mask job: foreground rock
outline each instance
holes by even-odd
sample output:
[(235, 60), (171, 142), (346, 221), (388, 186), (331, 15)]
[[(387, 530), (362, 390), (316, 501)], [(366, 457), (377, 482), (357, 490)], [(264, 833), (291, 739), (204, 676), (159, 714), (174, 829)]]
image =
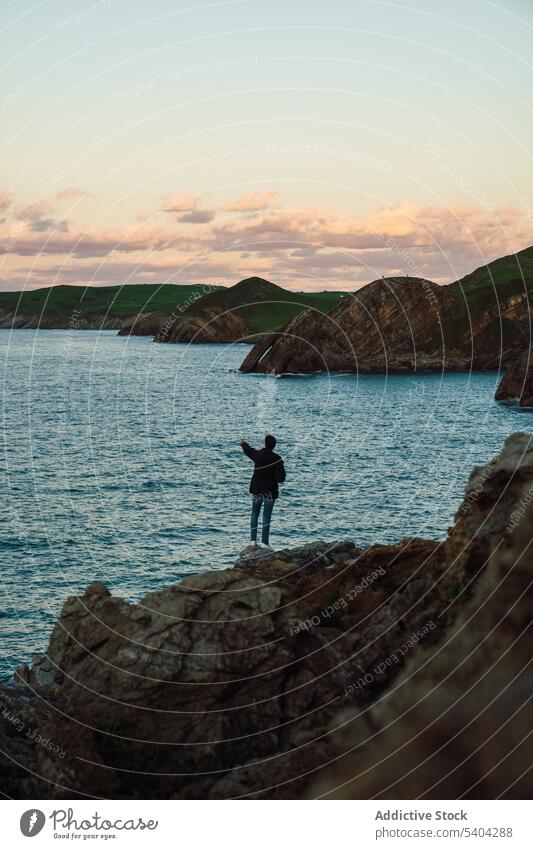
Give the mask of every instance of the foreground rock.
[(257, 566), (274, 560), (288, 563), (297, 568), (305, 567), (316, 571), (322, 567), (330, 568), (339, 563), (343, 563), (361, 553), (352, 541), (328, 542), (321, 540), (294, 548), (288, 548), (275, 551), (271, 548), (265, 549), (248, 546), (240, 554), (235, 564), (236, 568), (256, 570)]
[[(96, 796), (119, 798), (223, 798), (244, 796), (290, 798), (327, 794), (407, 796), (505, 795), (523, 797), (525, 778), (519, 777), (530, 751), (523, 737), (525, 697), (532, 680), (525, 675), (532, 561), (527, 553), (533, 518), (527, 494), (533, 485), (533, 452), (530, 435), (514, 434), (498, 459), (472, 474), (455, 524), (445, 542), (412, 538), (391, 546), (375, 545), (361, 552), (352, 542), (311, 544), (298, 549), (258, 553), (255, 564), (246, 550), (233, 570), (208, 571), (147, 596), (136, 605), (111, 596), (103, 584), (91, 584), (82, 596), (68, 599), (51, 637), (47, 660), (18, 673), (19, 686), (8, 689), (16, 711), (22, 698), (42, 739), (67, 749), (64, 755), (40, 744), (25, 746), (12, 720), (4, 719), (2, 790), (13, 796), (42, 796), (44, 779), (49, 797)], [(504, 750), (514, 754), (498, 763)]]
[[(533, 677), (531, 673), (533, 490), (532, 435), (513, 435), (496, 462), (472, 474), (457, 523), (446, 545), (449, 557), (469, 561), (478, 578), (472, 598), (464, 606), (455, 624), (440, 636), (436, 650), (425, 645), (411, 655), (393, 690), (366, 711), (344, 715), (343, 742), (337, 742), (337, 754), (351, 753), (336, 762), (313, 787), (310, 794), (341, 798), (529, 798), (533, 745), (531, 741), (531, 699), (533, 695)], [(462, 586), (451, 603), (460, 606)], [(482, 514), (485, 518), (483, 528), (478, 523)]]
[(496, 400), (505, 401), (509, 400), (518, 402), (521, 407), (533, 408), (533, 358), (529, 348), (521, 355), (510, 362), (496, 392)]

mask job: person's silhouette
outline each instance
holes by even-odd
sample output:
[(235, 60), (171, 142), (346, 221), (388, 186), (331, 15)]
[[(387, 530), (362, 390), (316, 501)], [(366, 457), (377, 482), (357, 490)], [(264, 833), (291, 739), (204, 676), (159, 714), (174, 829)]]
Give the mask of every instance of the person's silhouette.
[(264, 548), (269, 547), (269, 536), (273, 507), (279, 493), (279, 484), (284, 482), (286, 475), (283, 460), (274, 450), (277, 440), (271, 435), (266, 435), (265, 440), (265, 447), (258, 450), (252, 448), (242, 439), (240, 443), (242, 450), (254, 463), (254, 470), (250, 484), (249, 491), (252, 495), (251, 536), (251, 545), (256, 546), (258, 523), (261, 507), (263, 507), (262, 541), (260, 545)]

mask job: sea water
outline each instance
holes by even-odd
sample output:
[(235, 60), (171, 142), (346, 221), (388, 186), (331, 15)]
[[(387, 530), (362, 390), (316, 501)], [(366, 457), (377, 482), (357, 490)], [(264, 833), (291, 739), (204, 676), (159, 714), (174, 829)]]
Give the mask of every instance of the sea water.
[(112, 592), (133, 600), (197, 572), (231, 566), (249, 537), (249, 479), (253, 468), (238, 446), (241, 439), (259, 447), (266, 432), (275, 434), (288, 476), (274, 509), (271, 542), (276, 547), (294, 546), (318, 539), (352, 539), (359, 545), (395, 541), (411, 536), (444, 538), (459, 505), (470, 470), (495, 454), (511, 431), (532, 429), (533, 415), (516, 407), (498, 404), (492, 399), (500, 376), (495, 373), (399, 376), (327, 375), (280, 377), (240, 374), (238, 368), (249, 347), (242, 345), (155, 345), (150, 338), (118, 338), (113, 331), (0, 330), (3, 438), (0, 511), (1, 595), (0, 599), (1, 675), (10, 675), (15, 666), (46, 648), (49, 632), (67, 596), (80, 593), (94, 580), (105, 582)]

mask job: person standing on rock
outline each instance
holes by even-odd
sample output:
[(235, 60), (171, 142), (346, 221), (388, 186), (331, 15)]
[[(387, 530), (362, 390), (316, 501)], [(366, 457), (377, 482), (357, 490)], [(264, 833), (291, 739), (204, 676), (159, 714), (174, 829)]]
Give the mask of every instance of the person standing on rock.
[(254, 463), (254, 470), (250, 484), (249, 491), (252, 495), (251, 536), (251, 546), (255, 547), (257, 543), (257, 536), (258, 524), (261, 507), (263, 508), (262, 540), (260, 547), (269, 548), (269, 536), (273, 507), (279, 493), (279, 485), (285, 481), (286, 474), (282, 458), (273, 450), (276, 445), (276, 439), (271, 435), (266, 435), (264, 448), (258, 450), (254, 449), (242, 439), (240, 443), (242, 450)]

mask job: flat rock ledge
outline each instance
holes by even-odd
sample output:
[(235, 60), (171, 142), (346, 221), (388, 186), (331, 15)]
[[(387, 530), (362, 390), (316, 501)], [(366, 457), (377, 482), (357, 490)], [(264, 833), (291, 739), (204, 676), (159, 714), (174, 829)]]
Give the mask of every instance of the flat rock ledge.
[(272, 548), (264, 549), (260, 547), (247, 546), (240, 553), (235, 563), (235, 568), (248, 569), (253, 569), (262, 564), (273, 561), (280, 564), (284, 563), (290, 567), (290, 571), (301, 568), (316, 569), (331, 567), (341, 563), (346, 563), (351, 557), (355, 558), (359, 552), (354, 542), (350, 540), (331, 542), (321, 540), (295, 547), (276, 550)]
[(218, 569), (206, 560), (206, 571), (150, 594), (135, 604), (112, 595), (103, 583), (91, 583), (82, 595), (67, 598), (45, 654), (17, 671), (16, 683), (0, 687), (0, 790), (11, 798), (308, 798), (318, 796), (357, 798), (526, 798), (531, 751), (528, 700), (532, 692), (530, 641), (533, 515), (533, 435), (520, 433), (510, 436), (498, 457), (471, 472), (454, 524), (445, 540), (407, 539), (393, 545), (375, 545), (362, 550), (349, 541), (315, 543), (281, 551), (243, 551), (232, 569)]

